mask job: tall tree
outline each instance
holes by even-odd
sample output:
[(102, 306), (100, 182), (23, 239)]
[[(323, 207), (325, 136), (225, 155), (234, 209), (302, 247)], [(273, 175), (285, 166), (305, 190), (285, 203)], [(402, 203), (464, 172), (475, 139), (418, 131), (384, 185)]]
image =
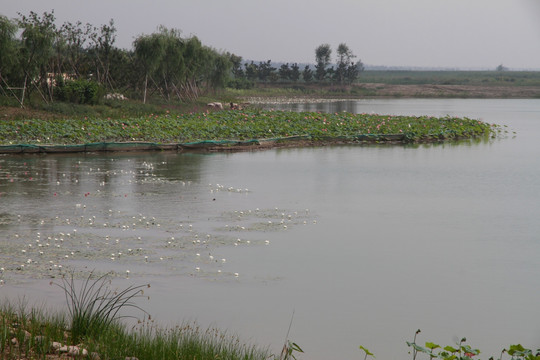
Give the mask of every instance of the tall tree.
[(144, 72), (143, 103), (146, 103), (147, 98), (148, 78), (153, 75), (160, 63), (165, 51), (165, 44), (162, 37), (158, 34), (154, 34), (150, 35), (141, 35), (133, 42), (136, 60), (141, 66)]
[(232, 73), (235, 78), (244, 78), (245, 74), (242, 68), (242, 57), (234, 54), (229, 54), (229, 59), (232, 64)]
[[(164, 53), (160, 60), (157, 70), (156, 79), (162, 92), (168, 101), (172, 97), (170, 96), (175, 94), (180, 97), (178, 86), (184, 78), (187, 70), (187, 63), (192, 61), (188, 56), (192, 56), (186, 43), (186, 40), (181, 37), (181, 31), (178, 29), (169, 29), (163, 26), (158, 27), (160, 31), (159, 35), (164, 43)], [(197, 49), (199, 48), (199, 44), (197, 44)]]
[(229, 78), (229, 74), (232, 67), (232, 62), (230, 61), (230, 57), (226, 54), (218, 54), (215, 50), (214, 53), (213, 60), (210, 69), (208, 81), (209, 88), (213, 90), (224, 88)]
[(326, 74), (326, 67), (330, 64), (331, 54), (331, 49), (329, 44), (322, 44), (316, 48), (315, 52), (316, 64), (316, 72), (315, 76), (318, 81), (324, 81)]
[(31, 11), (28, 17), (19, 13), (20, 18), (17, 23), (22, 30), (21, 54), (22, 68), (24, 72), (24, 76), (23, 93), (21, 97), (21, 105), (24, 103), (25, 91), (30, 95), (32, 87), (28, 87), (29, 81), (41, 94), (43, 99), (47, 101), (41, 90), (46, 87), (47, 74), (50, 69), (46, 68), (53, 54), (53, 45), (56, 39), (57, 35), (54, 12), (49, 13), (44, 12), (42, 17)]
[(351, 65), (355, 64), (351, 61), (355, 57), (352, 52), (349, 48), (345, 43), (340, 43), (337, 49), (337, 67), (335, 71), (335, 78), (340, 84), (344, 84), (347, 78), (347, 74)]
[(16, 58), (16, 45), (15, 34), (17, 30), (17, 25), (11, 20), (4, 16), (0, 15), (0, 88), (2, 87), (2, 83), (6, 80), (2, 77), (3, 73), (10, 71), (13, 66), (14, 66)]
[(85, 47), (92, 32), (92, 26), (88, 23), (84, 25), (79, 20), (74, 24), (65, 21), (60, 30), (65, 43), (65, 56), (68, 63), (67, 69), (64, 70), (77, 76), (75, 77), (81, 77), (83, 74), (86, 75), (91, 71), (87, 63), (85, 63), (86, 55)]
[(110, 77), (110, 58), (113, 47), (116, 40), (116, 29), (114, 25), (114, 20), (110, 18), (109, 25), (105, 24), (98, 28), (94, 28), (94, 30), (90, 36), (91, 41), (93, 42), (92, 51), (94, 58), (97, 81), (109, 88), (113, 87), (112, 79)]
[(347, 69), (346, 76), (347, 81), (352, 84), (353, 82), (357, 80), (360, 75), (360, 73), (364, 71), (364, 66), (361, 60), (360, 60), (355, 63), (351, 62)]

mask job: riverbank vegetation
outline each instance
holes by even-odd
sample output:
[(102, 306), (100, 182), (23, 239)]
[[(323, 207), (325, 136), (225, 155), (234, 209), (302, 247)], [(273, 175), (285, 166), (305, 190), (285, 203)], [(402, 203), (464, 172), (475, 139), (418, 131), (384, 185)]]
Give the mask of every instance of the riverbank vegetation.
[[(366, 97), (380, 96), (435, 97), (539, 97), (540, 73), (531, 71), (509, 71), (502, 65), (492, 71), (429, 71), (375, 70), (366, 71), (362, 62), (344, 42), (338, 45), (334, 57), (329, 44), (323, 44), (314, 49), (314, 63), (306, 64), (245, 60), (239, 55), (217, 50), (205, 45), (195, 36), (184, 37), (181, 30), (159, 26), (154, 33), (136, 36), (131, 49), (122, 49), (115, 46), (116, 28), (113, 18), (106, 24), (96, 26), (79, 22), (58, 24), (53, 11), (40, 15), (33, 12), (22, 14), (16, 20), (0, 15), (0, 104), (32, 108), (57, 102), (81, 104), (101, 104), (107, 99), (136, 99), (144, 103), (151, 102), (155, 104), (198, 101), (203, 96), (221, 97), (225, 88), (229, 94), (241, 89), (248, 96), (270, 89), (275, 92), (283, 89), (295, 95), (327, 95)], [(504, 91), (473, 91), (466, 89), (423, 91), (399, 88), (383, 89), (389, 86), (429, 85), (441, 86), (472, 86), (484, 88), (503, 87)], [(519, 92), (506, 90), (520, 88)]]
[(361, 139), (367, 140), (371, 137), (376, 140), (385, 135), (399, 135), (398, 140), (405, 142), (420, 142), (492, 136), (500, 129), (496, 126), (472, 119), (451, 117), (436, 118), (428, 116), (394, 116), (371, 114), (300, 112), (277, 111), (254, 109), (244, 110), (227, 110), (208, 112), (182, 113), (166, 110), (160, 114), (148, 114), (136, 117), (104, 118), (91, 118), (83, 117), (51, 120), (29, 119), (0, 121), (0, 143), (4, 145), (25, 144), (63, 144), (68, 145), (101, 142), (126, 142), (185, 143), (207, 141), (267, 139), (299, 137), (312, 140), (331, 141), (336, 139), (353, 141)]
[[(24, 302), (15, 305), (5, 300), (0, 303), (0, 359), (47, 359), (51, 360), (73, 358), (98, 360), (103, 359), (127, 359), (138, 360), (153, 359), (172, 360), (185, 359), (212, 360), (216, 359), (245, 360), (284, 360), (300, 358), (299, 354), (305, 352), (297, 344), (287, 340), (280, 355), (274, 355), (268, 349), (245, 343), (236, 336), (215, 328), (202, 329), (195, 323), (185, 323), (169, 328), (160, 327), (147, 315), (131, 328), (117, 319), (99, 327), (99, 331), (86, 331), (83, 337), (74, 337), (72, 314), (47, 310), (43, 308), (30, 307)], [(442, 346), (429, 341), (422, 345), (416, 340), (418, 329), (412, 342), (406, 342), (413, 360), (419, 359), (462, 360), (478, 360), (482, 358), (481, 351), (467, 344), (465, 338), (452, 345)], [(501, 350), (497, 357), (489, 356), (489, 360), (540, 360), (540, 349), (534, 350), (519, 344), (513, 344)], [(376, 358), (365, 346), (359, 346), (365, 358)], [(95, 297), (90, 297), (86, 299), (90, 304), (100, 299)], [(93, 286), (104, 286), (104, 284), (95, 282)], [(95, 315), (95, 311), (86, 315)]]
[[(137, 298), (144, 297), (144, 289), (150, 285), (134, 286), (123, 289), (115, 289), (111, 287), (107, 275), (95, 279), (91, 274), (77, 286), (73, 279), (63, 279), (61, 283), (53, 283), (64, 291), (69, 312), (55, 312), (41, 308), (29, 307), (23, 301), (15, 306), (6, 300), (0, 302), (0, 359), (57, 359), (74, 358), (98, 360), (103, 359), (175, 359), (209, 359), (232, 359), (253, 360), (278, 359), (267, 350), (241, 341), (238, 337), (217, 329), (211, 328), (204, 330), (194, 323), (184, 323), (171, 328), (161, 328), (141, 309), (133, 302)], [(123, 314), (118, 312), (134, 307), (142, 311), (132, 327), (121, 321)], [(287, 360), (286, 356), (279, 360)]]

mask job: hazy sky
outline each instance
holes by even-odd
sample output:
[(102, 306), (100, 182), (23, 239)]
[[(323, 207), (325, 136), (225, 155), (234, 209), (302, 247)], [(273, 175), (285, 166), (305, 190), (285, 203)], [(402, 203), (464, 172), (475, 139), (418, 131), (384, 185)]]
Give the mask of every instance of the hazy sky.
[(79, 21), (97, 26), (108, 23), (109, 19), (114, 19), (117, 30), (116, 46), (131, 49), (133, 40), (139, 35), (154, 33), (159, 25), (181, 30), (184, 36), (196, 35), (204, 44), (220, 50), (232, 52), (246, 59), (314, 63), (315, 48), (322, 43), (330, 44), (334, 53), (339, 43), (344, 42), (363, 63), (373, 65), (475, 68), (479, 67), (494, 68), (501, 63), (510, 68), (527, 68), (540, 69), (540, 0), (265, 0), (0, 0), (0, 14), (17, 19), (17, 12), (27, 14), (31, 11), (39, 13), (54, 11), (58, 23)]

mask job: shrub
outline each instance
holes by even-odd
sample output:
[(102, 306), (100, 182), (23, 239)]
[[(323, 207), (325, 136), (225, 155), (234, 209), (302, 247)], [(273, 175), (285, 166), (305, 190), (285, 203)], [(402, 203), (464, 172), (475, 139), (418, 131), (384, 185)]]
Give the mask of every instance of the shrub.
[(80, 104), (91, 104), (93, 105), (98, 104), (99, 100), (103, 97), (104, 91), (100, 84), (90, 80), (80, 79), (78, 80), (69, 80), (65, 82), (61, 81), (57, 82), (57, 85), (55, 89), (55, 94), (57, 99), (63, 101)]

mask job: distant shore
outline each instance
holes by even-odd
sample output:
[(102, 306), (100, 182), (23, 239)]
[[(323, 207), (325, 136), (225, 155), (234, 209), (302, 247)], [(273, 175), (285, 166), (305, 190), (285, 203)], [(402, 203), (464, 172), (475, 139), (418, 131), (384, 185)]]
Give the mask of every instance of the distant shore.
[[(312, 94), (288, 96), (289, 95), (277, 96), (281, 98), (291, 97), (298, 102), (308, 99), (325, 98), (341, 98), (345, 99), (372, 98), (475, 98), (484, 99), (493, 98), (497, 99), (508, 98), (540, 98), (540, 86), (500, 85), (471, 85), (459, 84), (455, 85), (433, 84), (398, 84), (376, 83), (361, 83), (353, 86), (345, 87), (345, 91), (341, 91), (342, 87), (327, 87), (322, 89), (315, 87), (307, 87), (314, 92)], [(256, 102), (265, 103), (275, 98), (273, 96), (260, 95), (262, 96), (255, 96)], [(253, 96), (242, 97), (247, 101), (253, 100)], [(274, 87), (268, 86), (269, 90)]]

